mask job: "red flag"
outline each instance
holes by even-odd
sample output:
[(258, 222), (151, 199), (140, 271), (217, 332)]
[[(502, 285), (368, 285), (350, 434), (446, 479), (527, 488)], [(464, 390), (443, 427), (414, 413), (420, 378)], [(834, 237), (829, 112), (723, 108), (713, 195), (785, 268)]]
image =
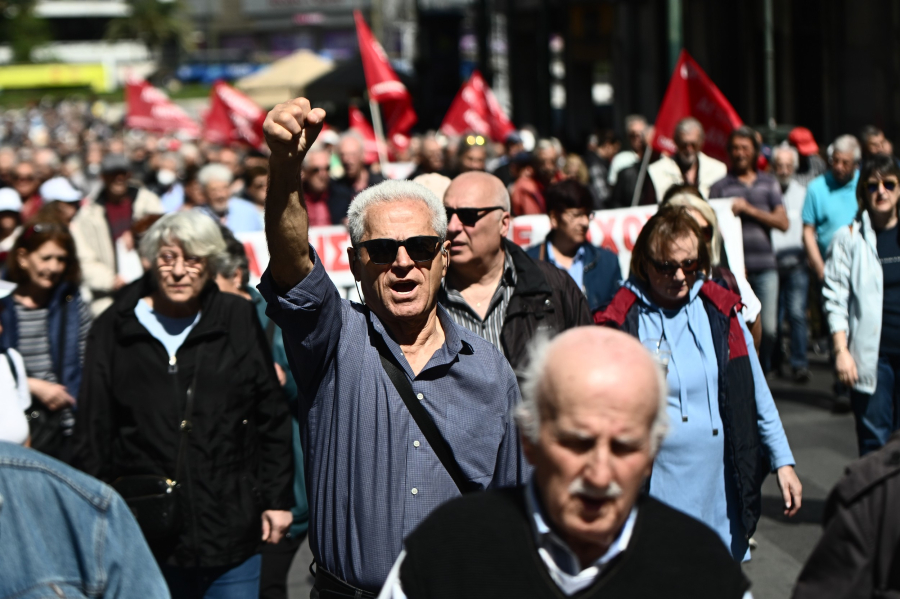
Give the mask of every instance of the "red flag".
[(688, 116), (693, 116), (701, 122), (705, 131), (704, 153), (723, 161), (727, 160), (727, 140), (732, 130), (742, 125), (742, 121), (726, 98), (687, 52), (682, 50), (667, 89), (656, 119), (653, 146), (656, 150), (673, 154), (676, 150), (673, 138), (675, 127), (679, 120)]
[(468, 81), (460, 89), (445, 117), (440, 128), (443, 132), (449, 135), (460, 135), (467, 131), (471, 131), (488, 137), (498, 142), (503, 142), (509, 134), (515, 130), (490, 88), (485, 82), (479, 71), (475, 70)]
[(127, 106), (126, 125), (131, 128), (163, 133), (180, 133), (187, 137), (194, 138), (199, 136), (200, 128), (181, 107), (173, 103), (164, 92), (152, 86), (147, 81), (131, 81), (126, 84), (126, 100)]
[(364, 142), (365, 160), (366, 164), (372, 164), (378, 160), (378, 149), (376, 137), (372, 127), (362, 112), (356, 107), (351, 105), (349, 109), (349, 129), (355, 129), (363, 138)]
[(206, 115), (204, 122), (203, 139), (217, 144), (242, 143), (258, 149), (263, 149), (265, 145), (263, 134), (263, 123), (267, 113), (241, 92), (222, 81), (216, 81), (211, 89), (210, 100), (210, 108)]
[(368, 91), (370, 98), (379, 104), (384, 120), (387, 137), (392, 136), (396, 133), (406, 133), (418, 119), (412, 107), (412, 101), (408, 90), (395, 73), (381, 45), (372, 34), (365, 22), (359, 10), (355, 10), (354, 14), (359, 45)]

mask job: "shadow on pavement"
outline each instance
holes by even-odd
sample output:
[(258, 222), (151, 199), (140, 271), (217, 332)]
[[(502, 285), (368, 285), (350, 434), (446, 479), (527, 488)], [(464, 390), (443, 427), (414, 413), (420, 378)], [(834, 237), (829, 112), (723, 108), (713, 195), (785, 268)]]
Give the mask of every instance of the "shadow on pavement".
[(783, 514), (784, 504), (781, 497), (769, 496), (763, 496), (762, 501), (762, 516), (766, 517), (779, 523), (791, 525), (808, 524), (822, 525), (826, 500), (818, 499), (803, 499), (799, 512), (793, 517), (788, 517)]

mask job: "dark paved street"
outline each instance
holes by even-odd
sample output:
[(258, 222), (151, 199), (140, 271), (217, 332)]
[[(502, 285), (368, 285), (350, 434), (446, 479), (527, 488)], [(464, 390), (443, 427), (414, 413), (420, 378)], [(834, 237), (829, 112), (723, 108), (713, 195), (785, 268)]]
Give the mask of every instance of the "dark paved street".
[[(782, 515), (782, 500), (773, 476), (768, 478), (763, 489), (763, 515), (755, 537), (759, 545), (744, 569), (752, 584), (754, 599), (781, 599), (789, 597), (796, 577), (821, 534), (821, 519), (827, 494), (849, 463), (857, 456), (852, 414), (834, 414), (831, 389), (832, 376), (824, 361), (813, 358), (813, 379), (806, 385), (797, 385), (774, 376), (769, 380), (797, 463), (797, 471), (803, 485), (803, 507), (795, 518), (789, 519)], [(307, 599), (312, 583), (307, 569), (312, 556), (305, 544), (294, 562), (290, 577), (290, 599)]]

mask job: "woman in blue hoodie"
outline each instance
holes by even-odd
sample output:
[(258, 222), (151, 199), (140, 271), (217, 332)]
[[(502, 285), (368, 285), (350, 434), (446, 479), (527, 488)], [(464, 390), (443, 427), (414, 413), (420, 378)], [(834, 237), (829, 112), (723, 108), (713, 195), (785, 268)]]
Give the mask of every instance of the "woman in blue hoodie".
[(657, 454), (649, 484), (649, 494), (707, 524), (718, 533), (737, 561), (749, 560), (749, 542), (761, 513), (761, 484), (769, 471), (775, 471), (783, 494), (785, 515), (795, 515), (801, 504), (802, 487), (793, 469), (794, 461), (780, 419), (754, 349), (752, 338), (740, 314), (740, 297), (707, 279), (711, 262), (698, 225), (685, 207), (662, 208), (643, 228), (633, 250), (630, 276), (606, 310), (595, 315), (598, 324), (620, 328), (652, 346), (665, 339), (672, 351), (667, 371), (670, 432)]

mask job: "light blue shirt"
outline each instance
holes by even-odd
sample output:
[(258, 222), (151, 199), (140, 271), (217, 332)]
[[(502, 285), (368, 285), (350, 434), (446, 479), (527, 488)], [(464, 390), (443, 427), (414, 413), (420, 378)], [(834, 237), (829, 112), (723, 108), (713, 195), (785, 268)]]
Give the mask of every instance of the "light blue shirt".
[(178, 318), (172, 318), (164, 316), (153, 310), (145, 300), (141, 299), (135, 306), (135, 315), (138, 320), (148, 331), (151, 335), (162, 343), (170, 357), (174, 356), (200, 318), (199, 312), (194, 317)]
[(546, 243), (548, 261), (562, 270), (566, 271), (572, 278), (580, 289), (584, 290), (584, 258), (585, 250), (583, 246), (579, 246), (578, 250), (573, 258), (571, 266), (567, 269), (559, 263), (556, 258), (552, 243)]
[(209, 206), (201, 206), (197, 208), (218, 222), (224, 225), (234, 233), (255, 232), (264, 230), (263, 218), (262, 214), (258, 208), (250, 202), (240, 198), (234, 197), (228, 200), (228, 207), (226, 213), (223, 215), (216, 214)]
[(160, 196), (160, 200), (163, 206), (163, 209), (166, 214), (176, 212), (181, 209), (184, 203), (184, 186), (180, 183), (176, 182), (170, 189)]
[[(678, 310), (664, 310), (654, 305), (632, 278), (624, 284), (639, 297), (639, 337), (641, 341), (666, 338), (672, 350), (667, 375), (670, 429), (655, 459), (650, 485), (650, 495), (706, 524), (716, 532), (736, 559), (749, 560), (749, 546), (740, 516), (739, 496), (732, 477), (725, 469), (725, 436), (718, 403), (718, 369), (709, 318), (699, 293), (705, 280), (698, 279), (690, 292), (690, 301)], [(769, 453), (772, 470), (795, 463), (776, 407), (757, 357), (752, 338), (743, 321), (739, 318), (748, 350), (756, 394), (757, 419), (761, 438)]]
[(802, 212), (802, 219), (804, 224), (814, 226), (819, 249), (823, 260), (835, 233), (842, 227), (849, 225), (855, 217), (858, 211), (856, 192), (859, 176), (859, 170), (855, 171), (850, 181), (842, 185), (836, 182), (830, 170), (814, 179), (809, 184)]

